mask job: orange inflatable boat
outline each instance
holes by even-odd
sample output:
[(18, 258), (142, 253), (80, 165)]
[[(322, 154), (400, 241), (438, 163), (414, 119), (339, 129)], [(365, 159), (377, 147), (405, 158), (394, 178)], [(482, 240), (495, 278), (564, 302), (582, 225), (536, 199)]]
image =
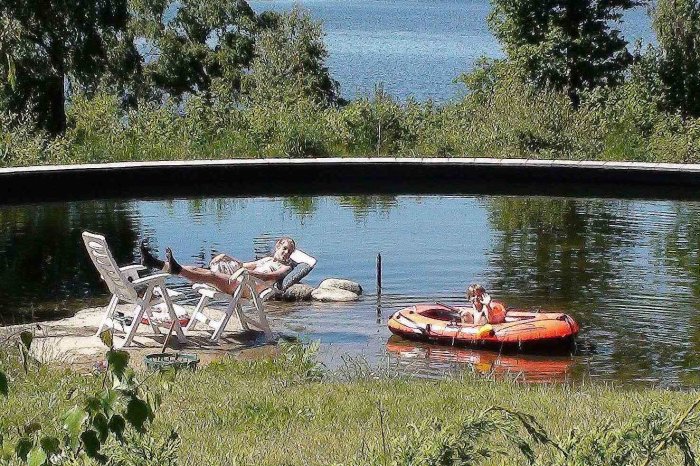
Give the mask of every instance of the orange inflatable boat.
[(394, 313), (388, 321), (388, 326), (392, 333), (411, 339), (423, 340), (454, 345), (471, 345), (498, 348), (529, 349), (569, 346), (579, 331), (579, 326), (573, 318), (563, 313), (546, 313), (505, 308), (502, 303), (493, 302), (490, 319), (493, 323), (482, 325), (463, 323), (459, 313), (460, 309), (438, 303), (432, 304), (419, 304), (402, 309)]

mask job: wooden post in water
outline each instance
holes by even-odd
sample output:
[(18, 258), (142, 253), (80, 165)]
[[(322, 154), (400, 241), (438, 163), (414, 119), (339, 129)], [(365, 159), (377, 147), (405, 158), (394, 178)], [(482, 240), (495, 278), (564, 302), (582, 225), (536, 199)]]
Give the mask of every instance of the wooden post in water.
[(382, 281), (382, 262), (381, 253), (378, 253), (377, 256), (376, 266), (377, 270), (376, 276), (377, 286), (377, 296), (381, 295)]
[(381, 324), (381, 313), (382, 315), (381, 306), (381, 302), (382, 274), (381, 253), (377, 253), (376, 269), (377, 271), (376, 275), (377, 297), (377, 304), (376, 308), (377, 318), (377, 324)]

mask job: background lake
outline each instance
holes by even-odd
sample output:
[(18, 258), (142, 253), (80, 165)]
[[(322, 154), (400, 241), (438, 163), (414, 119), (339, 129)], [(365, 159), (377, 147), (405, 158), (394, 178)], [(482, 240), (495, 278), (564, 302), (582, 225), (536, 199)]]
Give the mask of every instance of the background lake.
[[(322, 342), (321, 359), (330, 366), (387, 366), (390, 370), (433, 377), (461, 369), (547, 381), (580, 380), (589, 377), (628, 383), (650, 383), (668, 386), (695, 386), (700, 375), (700, 206), (699, 202), (547, 197), (409, 195), (405, 196), (347, 196), (100, 201), (0, 207), (0, 321), (5, 324), (63, 317), (90, 305), (106, 305), (108, 296), (82, 245), (80, 234), (83, 229), (104, 233), (121, 265), (138, 261), (137, 243), (146, 236), (161, 253), (169, 245), (182, 262), (205, 264), (219, 250), (245, 259), (265, 253), (281, 233), (296, 237), (301, 248), (318, 259), (318, 264), (305, 281), (315, 286), (326, 277), (344, 277), (361, 283), (366, 292), (360, 302), (344, 304), (300, 303), (271, 303), (267, 306), (275, 332)], [(464, 304), (464, 287), (473, 280), (484, 284), (494, 297), (512, 306), (568, 312), (583, 325), (575, 355), (553, 356), (500, 355), (496, 352), (412, 344), (390, 336), (385, 321), (395, 310), (420, 301)], [(376, 299), (375, 260), (381, 251), (384, 265), (382, 300)], [(197, 299), (185, 282), (173, 279), (173, 285)]]
[[(374, 93), (375, 85), (381, 82), (387, 92), (401, 99), (411, 96), (419, 100), (443, 101), (454, 97), (463, 91), (463, 86), (451, 82), (460, 74), (471, 69), (480, 56), (499, 57), (503, 55), (498, 42), (488, 29), (486, 18), (491, 9), (489, 0), (254, 0), (249, 2), (256, 12), (267, 10), (290, 10), (296, 3), (308, 10), (314, 19), (322, 21), (326, 35), (325, 44), (330, 55), (327, 62), (333, 77), (340, 82), (342, 95), (347, 98)], [(654, 41), (654, 34), (645, 8), (641, 7), (626, 13), (620, 30), (631, 45), (640, 40), (646, 43)]]

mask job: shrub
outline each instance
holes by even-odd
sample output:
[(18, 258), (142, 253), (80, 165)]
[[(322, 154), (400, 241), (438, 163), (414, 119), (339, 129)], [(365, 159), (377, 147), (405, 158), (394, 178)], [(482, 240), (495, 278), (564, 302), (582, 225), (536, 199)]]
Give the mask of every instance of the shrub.
[[(62, 464), (76, 464), (171, 465), (177, 463), (178, 435), (173, 431), (165, 438), (155, 438), (149, 434), (148, 428), (161, 402), (161, 393), (146, 390), (133, 371), (128, 366), (129, 354), (112, 348), (112, 337), (110, 331), (104, 331), (100, 337), (110, 347), (106, 354), (107, 367), (102, 378), (102, 391), (86, 396), (82, 401), (76, 403), (60, 417), (60, 433), (54, 435), (55, 429), (50, 425), (42, 425), (46, 421), (33, 418), (25, 419), (20, 426), (0, 425), (0, 463), (25, 463), (31, 466)], [(31, 364), (39, 364), (31, 359), (30, 352), (33, 336), (25, 330), (20, 336), (18, 352), (21, 362), (21, 368), (17, 376), (28, 375)], [(8, 374), (0, 367), (0, 396), (7, 398), (10, 394)], [(160, 375), (166, 389), (174, 380), (174, 372), (170, 371)], [(78, 398), (79, 387), (75, 386), (68, 391), (68, 399)]]

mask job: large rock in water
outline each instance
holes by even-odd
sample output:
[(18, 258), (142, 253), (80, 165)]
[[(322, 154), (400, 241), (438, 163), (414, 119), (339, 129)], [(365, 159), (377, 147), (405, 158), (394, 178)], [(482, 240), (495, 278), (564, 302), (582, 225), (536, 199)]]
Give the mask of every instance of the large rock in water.
[(311, 286), (306, 284), (295, 284), (290, 287), (282, 293), (278, 299), (286, 301), (306, 301), (311, 300), (313, 290), (315, 289)]
[(342, 279), (330, 278), (321, 282), (318, 289), (337, 289), (349, 291), (357, 295), (362, 294), (362, 287), (358, 283), (348, 280)]
[(323, 288), (319, 287), (311, 293), (312, 298), (319, 301), (344, 302), (359, 300), (359, 295), (350, 291), (338, 288)]

